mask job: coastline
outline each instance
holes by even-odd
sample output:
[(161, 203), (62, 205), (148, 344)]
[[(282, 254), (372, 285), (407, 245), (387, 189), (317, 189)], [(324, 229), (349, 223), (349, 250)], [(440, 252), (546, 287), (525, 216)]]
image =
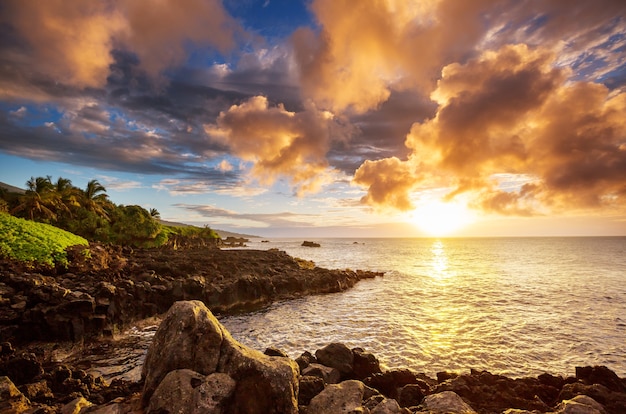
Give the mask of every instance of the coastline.
[(362, 279), (383, 276), (380, 272), (325, 269), (277, 250), (221, 250), (215, 247), (202, 247), (182, 249), (132, 249), (96, 245), (91, 248), (90, 259), (81, 258), (79, 253), (73, 254), (69, 269), (28, 269), (17, 263), (3, 261), (0, 270), (0, 334), (7, 342), (26, 343), (37, 340), (77, 342), (111, 336), (137, 321), (166, 312), (175, 301), (201, 299), (214, 313), (241, 312), (260, 308), (276, 301), (307, 295), (344, 291)]
[[(80, 412), (98, 412), (114, 406), (116, 411), (105, 412), (142, 413), (138, 399), (144, 386), (143, 381), (114, 380), (108, 383), (103, 377), (87, 373), (85, 364), (80, 361), (81, 350), (88, 344), (97, 347), (115, 347), (114, 335), (139, 320), (163, 313), (176, 302), (200, 299), (214, 312), (241, 312), (262, 307), (274, 301), (307, 295), (342, 291), (351, 287), (361, 279), (382, 276), (381, 273), (317, 268), (310, 262), (294, 258), (281, 251), (199, 249), (179, 250), (134, 250), (95, 246), (89, 263), (76, 260), (67, 272), (26, 270), (5, 262), (0, 270), (2, 295), (2, 343), (0, 347), (0, 376), (4, 402), (17, 404), (8, 411), (0, 403), (0, 412), (21, 412), (15, 406), (24, 408), (23, 412), (56, 412), (69, 406), (89, 403), (95, 405)], [(527, 410), (509, 413), (566, 412), (557, 410), (559, 404), (585, 394), (602, 405), (608, 414), (626, 412), (626, 382), (606, 367), (575, 367), (575, 375), (563, 376), (545, 373), (536, 377), (513, 378), (467, 368), (468, 373), (440, 372), (434, 377), (404, 369), (381, 371), (376, 356), (356, 348), (350, 350), (354, 358), (362, 357), (370, 368), (378, 365), (378, 372), (334, 374), (308, 350), (295, 360), (299, 365), (299, 402), (304, 414), (311, 399), (332, 385), (357, 378), (367, 387), (377, 390), (379, 396), (401, 402), (405, 413), (421, 412), (419, 400), (448, 391), (457, 395), (478, 413), (500, 413), (506, 409)], [(79, 357), (71, 362), (59, 361), (58, 354), (72, 351)], [(272, 355), (281, 354), (281, 350), (265, 350)]]
[[(479, 414), (505, 413), (510, 414), (618, 414), (626, 412), (626, 380), (604, 366), (577, 367), (567, 376), (548, 374), (513, 378), (472, 369), (462, 372), (438, 372), (435, 377), (405, 369), (384, 370), (375, 355), (362, 348), (350, 348), (340, 343), (331, 343), (317, 350), (305, 351), (297, 358), (291, 359), (278, 349), (255, 350), (239, 344), (200, 301), (179, 301), (163, 317), (150, 345), (138, 381), (114, 380), (110, 382), (88, 373), (78, 366), (45, 359), (46, 349), (34, 347), (23, 350), (12, 349), (5, 343), (0, 348), (0, 413), (49, 413), (53, 412), (138, 414), (158, 411), (165, 405), (170, 412), (205, 412), (196, 410), (209, 404), (215, 410), (206, 412), (228, 414), (243, 412), (250, 413), (333, 414), (342, 412), (408, 414), (426, 413)], [(218, 368), (203, 367), (215, 357)], [(204, 400), (200, 400), (195, 390), (199, 384)], [(215, 384), (218, 379), (226, 382), (227, 393), (223, 394), (224, 384)], [(269, 399), (258, 397), (266, 393), (273, 397)], [(351, 407), (352, 411), (345, 411), (340, 407)], [(278, 408), (273, 401), (280, 401)]]

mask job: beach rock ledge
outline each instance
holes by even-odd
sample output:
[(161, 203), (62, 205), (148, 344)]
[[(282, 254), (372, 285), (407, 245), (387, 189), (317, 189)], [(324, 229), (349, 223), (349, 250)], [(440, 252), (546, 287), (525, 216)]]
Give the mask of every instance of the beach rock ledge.
[(80, 263), (80, 254), (68, 269), (21, 269), (20, 264), (6, 260), (0, 261), (0, 338), (17, 344), (40, 340), (45, 341), (78, 341), (106, 336), (123, 329), (138, 320), (165, 313), (174, 302), (182, 300), (201, 300), (215, 313), (256, 309), (278, 300), (308, 295), (342, 291), (355, 285), (359, 280), (383, 275), (383, 273), (346, 270), (331, 270), (317, 267), (311, 262), (291, 257), (282, 250), (223, 250), (208, 247), (181, 249), (123, 249), (110, 246), (90, 246), (91, 256), (90, 262)]

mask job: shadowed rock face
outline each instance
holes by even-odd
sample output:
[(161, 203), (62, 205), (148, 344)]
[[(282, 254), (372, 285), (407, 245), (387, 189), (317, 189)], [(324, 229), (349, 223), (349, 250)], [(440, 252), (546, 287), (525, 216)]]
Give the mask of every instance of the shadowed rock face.
[(37, 340), (54, 341), (77, 341), (109, 334), (138, 320), (166, 312), (174, 302), (182, 300), (201, 300), (214, 312), (252, 309), (279, 300), (311, 294), (337, 292), (350, 288), (361, 279), (382, 275), (381, 273), (341, 270), (331, 270), (307, 266), (281, 251), (241, 250), (222, 250), (206, 247), (180, 250), (166, 249), (146, 249), (131, 251), (100, 246), (91, 246), (92, 257), (88, 263), (83, 257), (67, 269), (29, 270), (21, 268), (19, 263), (0, 261), (0, 337), (15, 343)]
[[(225, 409), (214, 412), (261, 414), (283, 413), (288, 414), (298, 412), (297, 398), (299, 369), (295, 361), (282, 357), (271, 357), (242, 345), (232, 338), (201, 301), (181, 301), (174, 304), (166, 315), (155, 335), (153, 342), (148, 351), (142, 374), (144, 378), (143, 405), (148, 407), (148, 412), (157, 412), (163, 401), (176, 402), (185, 401), (180, 412), (204, 412), (201, 407), (206, 408), (214, 397), (207, 393), (204, 398), (193, 390), (201, 387), (204, 383), (217, 381), (215, 374), (225, 374), (232, 383), (222, 377), (218, 382), (225, 385), (227, 391), (220, 393), (217, 400), (224, 402)], [(183, 392), (180, 385), (185, 371), (189, 381), (188, 391)], [(176, 408), (169, 406), (169, 411), (178, 412)], [(167, 378), (167, 385), (161, 386)]]

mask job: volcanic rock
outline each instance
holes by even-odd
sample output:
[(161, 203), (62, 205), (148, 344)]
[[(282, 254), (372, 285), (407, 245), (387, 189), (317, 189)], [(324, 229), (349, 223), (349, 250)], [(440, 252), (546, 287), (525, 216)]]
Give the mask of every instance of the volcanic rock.
[[(152, 399), (163, 400), (162, 394), (169, 392), (180, 392), (170, 384), (176, 384), (176, 377), (164, 386), (165, 390), (155, 397), (152, 396), (170, 372), (184, 369), (193, 370), (201, 376), (210, 376), (215, 373), (225, 374), (234, 381), (234, 389), (228, 411), (233, 413), (268, 414), (277, 413), (298, 413), (297, 401), (299, 368), (295, 361), (281, 357), (271, 357), (243, 346), (233, 339), (201, 301), (183, 301), (175, 303), (166, 315), (156, 333), (147, 355), (142, 375), (145, 379), (142, 399), (144, 406), (152, 406)], [(198, 376), (194, 383), (202, 384), (203, 378)], [(206, 403), (199, 400), (194, 406), (199, 406)], [(220, 395), (224, 400), (228, 397), (225, 393)]]

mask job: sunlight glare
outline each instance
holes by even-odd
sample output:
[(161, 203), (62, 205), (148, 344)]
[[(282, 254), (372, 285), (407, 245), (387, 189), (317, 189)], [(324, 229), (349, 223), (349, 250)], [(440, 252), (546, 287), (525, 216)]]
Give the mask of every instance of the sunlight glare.
[(436, 200), (416, 208), (412, 214), (412, 222), (416, 225), (423, 231), (432, 236), (444, 236), (449, 235), (474, 222), (475, 218), (473, 214), (465, 205), (453, 202), (447, 203)]

